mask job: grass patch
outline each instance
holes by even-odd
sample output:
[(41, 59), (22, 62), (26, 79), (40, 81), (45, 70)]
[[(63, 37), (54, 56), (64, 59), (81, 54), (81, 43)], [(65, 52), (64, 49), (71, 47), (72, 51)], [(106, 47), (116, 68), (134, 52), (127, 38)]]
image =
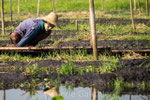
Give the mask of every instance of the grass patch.
[(78, 74), (78, 72), (77, 72), (75, 67), (73, 63), (72, 62), (68, 62), (68, 63), (62, 65), (62, 67), (59, 72), (61, 74), (74, 75)]
[[(55, 0), (55, 4), (56, 10), (61, 11), (69, 10), (73, 11), (82, 10), (88, 10), (89, 8), (89, 1), (85, 0), (74, 0), (70, 1), (66, 0)], [(129, 1), (123, 0), (105, 0), (104, 3), (104, 9), (107, 10), (129, 10)], [(37, 2), (39, 1), (35, 0), (22, 0), (24, 1), (20, 1), (20, 5), (21, 11), (36, 11), (37, 9)], [(43, 11), (52, 10), (52, 1), (46, 0), (40, 2), (40, 11)], [(101, 10), (102, 7), (101, 2), (100, 0), (96, 0), (94, 1), (95, 5), (95, 9), (97, 10)], [(16, 1), (18, 0), (13, 0), (12, 5), (13, 11), (17, 11), (17, 6), (16, 6), (18, 2)], [(8, 12), (9, 12), (9, 1), (4, 1), (5, 11)], [(140, 1), (141, 8), (145, 9), (145, 3), (144, 1)]]
[(118, 65), (118, 60), (116, 59), (114, 60), (113, 60), (109, 62), (103, 62), (102, 65), (99, 66), (100, 72), (101, 73), (110, 73), (116, 71), (121, 68), (123, 67), (120, 65)]

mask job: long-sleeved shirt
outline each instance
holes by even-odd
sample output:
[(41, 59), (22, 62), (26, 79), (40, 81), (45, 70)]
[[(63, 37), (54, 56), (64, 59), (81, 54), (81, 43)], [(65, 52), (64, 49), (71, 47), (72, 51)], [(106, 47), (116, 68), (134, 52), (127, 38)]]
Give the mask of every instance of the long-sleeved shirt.
[(38, 42), (35, 44), (30, 44), (34, 38), (36, 38), (38, 35), (43, 34), (45, 33), (44, 22), (43, 23), (42, 19), (38, 18), (30, 18), (26, 20), (25, 20), (18, 25), (14, 31), (15, 32), (16, 32), (21, 36), (21, 40), (15, 45), (19, 47), (29, 45), (36, 45)]

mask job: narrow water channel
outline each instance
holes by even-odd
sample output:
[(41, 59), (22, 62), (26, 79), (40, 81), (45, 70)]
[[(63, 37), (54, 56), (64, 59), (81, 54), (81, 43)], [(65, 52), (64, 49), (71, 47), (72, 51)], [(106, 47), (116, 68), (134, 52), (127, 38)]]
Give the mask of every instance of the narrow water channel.
[[(117, 96), (119, 95), (113, 94), (104, 94), (101, 92), (90, 92), (93, 90), (90, 88), (85, 88), (81, 87), (73, 88), (66, 88), (66, 86), (60, 86), (59, 89), (59, 93), (58, 93), (61, 97), (62, 95), (63, 100), (150, 100), (149, 97), (150, 96), (140, 95), (131, 95), (133, 94), (129, 95), (130, 94), (123, 95)], [(0, 100), (52, 100), (51, 96), (47, 94), (44, 93), (43, 90), (40, 90), (36, 91), (35, 95), (31, 95), (27, 92), (24, 91), (20, 89), (10, 89), (8, 90), (0, 90)], [(93, 98), (92, 99), (91, 93), (93, 94)], [(95, 94), (97, 94), (95, 98), (94, 97)]]

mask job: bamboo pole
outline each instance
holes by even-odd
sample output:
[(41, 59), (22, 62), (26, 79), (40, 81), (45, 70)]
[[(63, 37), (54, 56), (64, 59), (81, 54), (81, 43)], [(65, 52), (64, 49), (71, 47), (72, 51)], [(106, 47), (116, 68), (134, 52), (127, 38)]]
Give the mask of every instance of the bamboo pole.
[[(6, 51), (10, 50), (8, 51), (14, 50), (18, 51), (19, 49), (20, 51), (23, 50), (21, 51), (26, 50), (61, 50), (59, 49), (63, 50), (76, 49), (81, 49), (92, 50), (92, 47), (90, 46), (76, 46), (78, 47), (70, 46), (64, 46), (60, 48), (58, 47), (49, 46), (47, 47), (0, 47), (0, 51)], [(105, 48), (101, 46), (97, 46), (98, 49), (108, 49), (110, 48)]]
[(40, 5), (40, 0), (38, 0), (37, 11), (37, 17), (39, 17)]
[(7, 91), (3, 90), (3, 100), (6, 100), (6, 92)]
[(104, 10), (104, 0), (102, 0), (102, 10)]
[(147, 95), (147, 100), (150, 100), (149, 97), (149, 95)]
[(129, 100), (132, 100), (132, 95), (130, 94), (129, 96)]
[(5, 30), (4, 19), (4, 4), (3, 0), (1, 0), (1, 16), (2, 28), (2, 36), (6, 35), (5, 34)]
[(131, 18), (132, 23), (133, 31), (135, 31), (135, 26), (134, 21), (134, 17), (132, 5), (132, 0), (130, 0), (130, 6)]
[(98, 100), (98, 92), (95, 87), (93, 90), (93, 100)]
[(146, 0), (146, 12), (149, 17), (149, 11), (148, 0)]
[(147, 49), (143, 50), (111, 50), (112, 53), (127, 53), (131, 52), (140, 53), (150, 53), (150, 49)]
[(76, 27), (76, 32), (78, 32), (78, 20), (75, 21)]
[[(90, 46), (76, 46), (78, 47), (70, 46), (64, 46), (60, 48), (61, 47), (57, 47), (49, 46), (47, 47), (0, 47), (0, 51), (27, 51), (25, 50), (30, 51), (28, 50), (41, 51), (39, 50), (43, 51), (46, 50), (50, 51), (63, 50), (67, 50), (74, 49), (79, 50), (77, 49), (84, 50), (88, 50), (92, 51), (92, 47)], [(110, 50), (110, 48), (105, 47), (105, 48), (101, 46), (97, 46), (98, 51), (104, 50), (108, 50), (113, 53), (127, 53), (131, 52), (140, 53), (150, 53), (150, 49), (140, 50)]]
[(89, 9), (90, 19), (89, 17), (90, 23), (90, 30), (91, 38), (93, 39), (89, 40), (92, 42), (93, 52), (93, 54), (95, 58), (95, 60), (98, 60), (97, 47), (96, 33), (96, 29), (95, 20), (95, 15), (94, 4), (94, 0), (89, 0)]
[(91, 88), (91, 100), (93, 100), (93, 88)]
[(12, 0), (10, 0), (10, 16), (11, 24), (13, 22), (12, 11)]
[(55, 6), (55, 0), (52, 0), (52, 2), (53, 12), (55, 12), (56, 11)]
[(134, 0), (134, 10), (136, 10), (136, 0)]
[(18, 14), (20, 14), (20, 0), (18, 0)]
[(141, 14), (140, 2), (141, 1), (137, 0), (139, 10), (138, 8), (139, 11), (139, 14)]

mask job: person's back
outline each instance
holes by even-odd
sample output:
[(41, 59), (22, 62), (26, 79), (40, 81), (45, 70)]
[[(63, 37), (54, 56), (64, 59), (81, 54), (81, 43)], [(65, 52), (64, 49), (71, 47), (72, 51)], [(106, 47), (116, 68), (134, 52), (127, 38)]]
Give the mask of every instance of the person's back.
[(16, 32), (22, 37), (26, 35), (26, 36), (29, 34), (26, 34), (31, 32), (29, 31), (31, 31), (43, 20), (39, 18), (30, 18), (28, 19), (27, 19), (22, 22), (18, 25), (14, 31), (15, 32)]
[(58, 15), (53, 12), (49, 14), (49, 15), (42, 18), (30, 18), (25, 20), (19, 24), (11, 35), (10, 38), (13, 44), (16, 44), (14, 45), (18, 47), (29, 46), (35, 46), (40, 41), (43, 39), (44, 39), (50, 35), (51, 31), (55, 26), (58, 27), (59, 27), (58, 24)]
[(15, 45), (18, 46), (34, 46), (40, 41), (39, 39), (41, 36), (38, 38), (37, 38), (40, 34), (44, 34), (45, 33), (44, 22), (43, 23), (42, 19), (38, 18), (30, 18), (26, 20), (22, 22), (21, 22), (14, 32), (17, 32), (21, 37), (20, 41)]

